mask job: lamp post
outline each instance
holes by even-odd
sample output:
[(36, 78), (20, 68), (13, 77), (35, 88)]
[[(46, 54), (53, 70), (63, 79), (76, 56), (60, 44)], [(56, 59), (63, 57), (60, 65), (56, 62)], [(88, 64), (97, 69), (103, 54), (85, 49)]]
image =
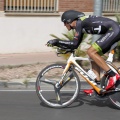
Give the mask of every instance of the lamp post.
[[(102, 12), (103, 0), (94, 0), (94, 15), (99, 16), (103, 15), (102, 14)], [(94, 42), (101, 36), (99, 35), (93, 35), (93, 39), (92, 42)]]

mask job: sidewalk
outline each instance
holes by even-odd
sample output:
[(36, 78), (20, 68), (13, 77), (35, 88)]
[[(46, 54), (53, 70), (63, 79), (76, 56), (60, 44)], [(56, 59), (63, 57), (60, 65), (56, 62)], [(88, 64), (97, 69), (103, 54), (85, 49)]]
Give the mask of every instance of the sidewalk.
[[(62, 62), (66, 61), (61, 57), (58, 57), (55, 52), (40, 52), (38, 53), (28, 53), (22, 54), (24, 53), (20, 54), (0, 54), (0, 66), (16, 65), (30, 64), (39, 63), (51, 63), (58, 62)], [(25, 84), (24, 86), (23, 81), (26, 79), (12, 79), (14, 80), (6, 81), (1, 80), (0, 83), (0, 89), (18, 88), (19, 89), (25, 88)], [(30, 78), (28, 79), (29, 83), (29, 87), (31, 88), (31, 86), (34, 90), (36, 78)], [(120, 62), (115, 62), (113, 63), (117, 66), (115, 67), (119, 67), (120, 66)], [(7, 82), (8, 87), (9, 86), (8, 88), (4, 88), (4, 87)]]
[[(49, 63), (54, 62), (61, 62), (65, 61), (62, 57), (58, 57), (56, 53), (54, 52), (41, 52), (37, 53), (27, 53), (11, 54), (0, 54), (0, 66), (13, 65), (29, 64), (40, 63), (47, 63), (51, 62)], [(120, 62), (115, 62), (113, 63), (117, 66), (115, 67), (119, 67), (120, 66)]]
[(29, 53), (15, 54), (0, 54), (0, 66), (7, 65), (17, 65), (26, 64), (41, 63), (47, 63), (51, 62), (64, 61), (63, 58), (57, 56), (55, 52), (40, 52), (38, 53)]
[[(27, 64), (42, 63), (49, 63), (60, 62), (65, 61), (62, 57), (58, 57), (55, 52), (40, 52), (38, 53), (30, 53), (14, 54), (0, 54), (0, 66), (5, 66), (12, 65), (10, 66), (21, 65)], [(13, 89), (11, 88), (16, 89), (14, 88), (19, 89), (25, 88), (25, 84), (23, 84), (23, 82), (25, 79), (28, 80), (28, 84), (30, 89), (33, 88), (33, 89), (35, 88), (35, 84), (36, 78), (27, 78), (23, 79), (13, 79), (9, 81), (10, 80), (0, 80), (0, 89)], [(9, 87), (4, 87), (7, 86)]]

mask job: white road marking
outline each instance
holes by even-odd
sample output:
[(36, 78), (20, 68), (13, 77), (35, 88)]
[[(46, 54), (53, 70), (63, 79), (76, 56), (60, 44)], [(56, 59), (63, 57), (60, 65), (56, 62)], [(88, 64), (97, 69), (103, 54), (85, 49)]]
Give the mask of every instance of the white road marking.
[(29, 91), (27, 92), (37, 91), (35, 90), (0, 90), (0, 92), (24, 92)]

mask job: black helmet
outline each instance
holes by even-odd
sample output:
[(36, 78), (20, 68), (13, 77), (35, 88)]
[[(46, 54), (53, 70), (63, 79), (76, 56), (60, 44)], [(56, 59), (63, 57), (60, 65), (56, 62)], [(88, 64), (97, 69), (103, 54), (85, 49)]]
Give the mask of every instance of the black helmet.
[(62, 14), (61, 21), (64, 22), (70, 23), (74, 21), (75, 19), (85, 16), (85, 14), (81, 12), (73, 10), (70, 10), (66, 11)]

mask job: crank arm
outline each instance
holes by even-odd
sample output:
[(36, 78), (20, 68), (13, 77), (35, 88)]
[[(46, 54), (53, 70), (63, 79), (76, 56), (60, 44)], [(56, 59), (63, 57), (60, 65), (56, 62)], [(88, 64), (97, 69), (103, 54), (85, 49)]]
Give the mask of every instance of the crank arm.
[(100, 93), (102, 94), (105, 94), (115, 92), (120, 92), (120, 89), (119, 88), (115, 88), (115, 90), (107, 90), (109, 91), (104, 90)]

